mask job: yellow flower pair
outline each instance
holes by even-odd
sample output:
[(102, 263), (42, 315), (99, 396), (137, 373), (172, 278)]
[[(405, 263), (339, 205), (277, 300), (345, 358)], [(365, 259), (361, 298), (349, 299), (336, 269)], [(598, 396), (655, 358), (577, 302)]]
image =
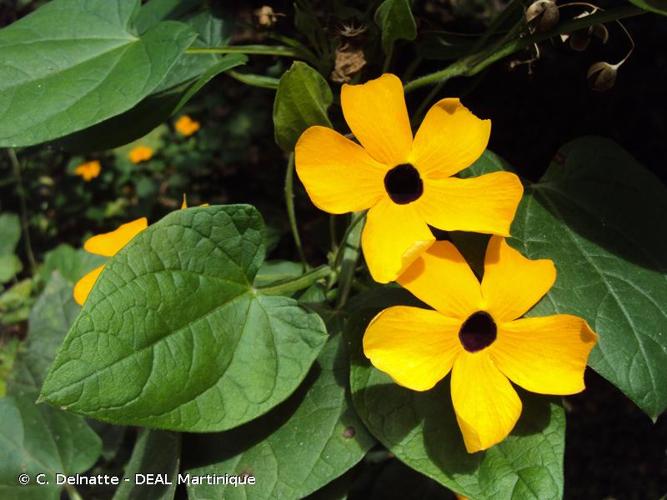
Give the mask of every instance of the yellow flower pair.
[[(479, 120), (456, 99), (443, 99), (431, 107), (413, 138), (400, 79), (387, 73), (362, 85), (342, 85), (341, 102), (344, 117), (359, 144), (326, 127), (310, 127), (300, 136), (295, 149), (296, 171), (314, 204), (325, 211), (337, 214), (368, 209), (361, 245), (369, 271), (376, 281), (384, 283), (395, 280), (435, 310), (398, 306), (383, 311), (370, 322), (363, 339), (364, 351), (375, 367), (390, 375), (399, 385), (425, 392), (452, 371), (451, 394), (456, 415), (468, 452), (484, 450), (504, 439), (512, 430), (521, 412), (521, 403), (510, 381), (532, 392), (563, 395), (582, 391), (584, 367), (597, 337), (582, 318), (566, 315), (520, 319), (549, 289), (556, 280), (556, 270), (551, 260), (528, 260), (504, 242), (524, 190), (517, 176), (507, 172), (496, 172), (469, 179), (451, 177), (476, 161), (487, 147), (491, 126), (488, 120)], [(487, 248), (483, 280), (479, 282), (458, 250), (450, 242), (436, 242), (429, 225), (442, 230), (479, 232), (493, 235)]]

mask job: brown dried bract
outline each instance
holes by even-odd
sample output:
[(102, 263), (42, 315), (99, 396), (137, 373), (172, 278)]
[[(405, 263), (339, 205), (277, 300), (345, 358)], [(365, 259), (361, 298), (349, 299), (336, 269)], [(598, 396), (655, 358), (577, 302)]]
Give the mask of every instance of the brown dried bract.
[(332, 81), (340, 83), (351, 81), (352, 76), (359, 72), (367, 64), (363, 50), (351, 46), (346, 43), (337, 47), (335, 54), (335, 67), (330, 77)]

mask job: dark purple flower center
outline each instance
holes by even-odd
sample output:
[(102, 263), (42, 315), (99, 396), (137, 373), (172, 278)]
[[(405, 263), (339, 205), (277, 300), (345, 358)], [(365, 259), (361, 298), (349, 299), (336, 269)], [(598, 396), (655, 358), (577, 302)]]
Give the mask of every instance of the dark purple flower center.
[(479, 311), (468, 317), (461, 327), (459, 333), (459, 339), (465, 350), (472, 352), (479, 351), (489, 346), (495, 341), (497, 334), (497, 327), (492, 317), (487, 312)]
[(407, 204), (416, 200), (423, 194), (423, 183), (418, 171), (412, 164), (399, 164), (387, 172), (384, 179), (385, 188), (392, 201), (397, 204)]

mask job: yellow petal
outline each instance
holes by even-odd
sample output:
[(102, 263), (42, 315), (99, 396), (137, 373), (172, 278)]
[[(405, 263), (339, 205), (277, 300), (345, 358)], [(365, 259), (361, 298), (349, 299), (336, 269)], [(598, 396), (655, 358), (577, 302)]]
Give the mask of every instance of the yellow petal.
[(388, 374), (399, 384), (412, 390), (421, 391), (429, 390), (450, 371), (456, 355), (462, 350), (458, 339), (459, 321), (447, 318), (438, 312), (414, 307), (396, 306), (384, 310), (373, 319), (366, 330), (363, 341), (364, 352), (376, 368)]
[(521, 316), (540, 300), (545, 293), (552, 287), (556, 278), (556, 270), (552, 261), (547, 259), (530, 260), (508, 245), (504, 238), (495, 236), (490, 239), (486, 252), (482, 285), (482, 294), (488, 310), (497, 322), (511, 321)]
[(448, 178), (435, 180), (424, 179), (424, 193), (415, 203), (419, 212), (428, 224), (443, 230), (476, 232), (490, 234), (510, 235), (510, 227), (523, 192), (523, 188), (519, 179), (516, 175), (506, 172), (495, 172), (478, 177), (466, 179)]
[(96, 281), (104, 268), (103, 264), (88, 273), (77, 282), (73, 290), (73, 295), (74, 299), (79, 305), (83, 305), (86, 300)]
[(463, 352), (457, 357), (452, 370), (451, 389), (452, 400), (458, 423), (463, 435), (465, 445), (468, 452), (472, 453), (486, 449), (502, 441), (512, 430), (521, 414), (522, 404), (510, 381), (496, 368), (486, 349), (475, 353)]
[(115, 230), (110, 232), (94, 236), (87, 240), (84, 245), (84, 249), (91, 253), (109, 257), (114, 255), (132, 240), (135, 236), (146, 228), (148, 224), (145, 216), (122, 225)]
[(577, 393), (584, 389), (584, 373), (589, 355), (597, 340), (597, 336), (583, 319), (572, 315), (556, 315), (552, 316), (521, 319), (499, 325), (497, 340), (489, 348), (490, 355), (498, 367), (510, 380), (529, 391), (543, 394), (564, 395)]
[(438, 241), (416, 259), (414, 263), (401, 274), (397, 281), (414, 295), (444, 315), (464, 320), (473, 313), (481, 309), (482, 301), (479, 282), (463, 257), (451, 242), (443, 241)]
[(315, 205), (326, 212), (338, 214), (366, 209), (377, 203), (384, 195), (384, 178), (387, 168), (370, 157), (362, 147), (331, 129), (319, 126), (314, 126), (307, 129), (300, 137), (295, 148), (295, 165), (297, 174)]
[(412, 204), (398, 205), (386, 198), (369, 210), (362, 236), (362, 248), (369, 271), (374, 280), (381, 283), (387, 283), (394, 280), (419, 256), (421, 252), (428, 248), (435, 240), (429, 228), (416, 212)]
[(344, 116), (347, 123), (356, 138), (370, 154), (373, 158), (391, 167), (407, 162), (412, 144), (412, 133), (404, 96), (403, 86), (399, 78), (392, 74), (384, 74), (378, 78), (359, 85), (343, 84), (341, 92), (341, 103)]
[(468, 167), (480, 157), (486, 148), (489, 140), (491, 129), (491, 120), (480, 120), (455, 98), (447, 98), (439, 101), (430, 108), (415, 136), (410, 159), (412, 164), (416, 166), (422, 175), (431, 178), (446, 178)]

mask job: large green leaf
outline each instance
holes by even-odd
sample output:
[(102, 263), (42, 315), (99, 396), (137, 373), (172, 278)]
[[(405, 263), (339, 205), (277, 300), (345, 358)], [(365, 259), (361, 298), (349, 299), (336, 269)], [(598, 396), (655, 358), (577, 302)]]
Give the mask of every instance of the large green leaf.
[(217, 475), (251, 473), (256, 479), (256, 484), (244, 488), (220, 485), (189, 486), (190, 499), (210, 499), (214, 498), (241, 499), (301, 498), (317, 490), (342, 474), (361, 460), (373, 441), (351, 408), (346, 391), (346, 378), (348, 371), (348, 357), (341, 334), (337, 334), (329, 340), (304, 384), (289, 400), (263, 417), (242, 427), (213, 436), (195, 437), (194, 448), (198, 450), (198, 459), (211, 464), (186, 471), (193, 475)]
[(417, 33), (415, 20), (411, 11), (409, 0), (384, 0), (375, 12), (375, 21), (380, 26), (382, 34), (382, 43), (385, 53), (391, 53), (395, 41), (400, 39), (409, 40), (415, 40)]
[(82, 153), (112, 149), (129, 143), (146, 135), (179, 111), (189, 101), (212, 79), (219, 74), (243, 64), (247, 61), (247, 56), (240, 54), (229, 54), (219, 59), (214, 65), (210, 67), (193, 82), (185, 83), (175, 88), (149, 96), (127, 112), (113, 117), (85, 130), (70, 135), (59, 140), (57, 144), (67, 150)]
[(556, 499), (562, 497), (565, 418), (563, 409), (556, 401), (544, 396), (533, 396), (522, 392), (523, 412), (518, 424), (506, 440), (484, 452), (470, 454), (466, 452), (451, 402), (448, 377), (428, 392), (416, 392), (399, 386), (386, 375), (371, 366), (361, 353), (361, 338), (368, 323), (379, 310), (390, 305), (415, 303), (414, 299), (401, 290), (383, 288), (359, 297), (355, 301), (362, 306), (356, 310), (346, 329), (350, 341), (355, 347), (350, 378), (353, 401), (358, 413), (372, 434), (405, 464), (460, 494), (479, 500), (486, 499)]
[[(177, 484), (177, 477), (179, 470), (181, 450), (181, 434), (162, 431), (153, 431), (145, 429), (139, 434), (130, 459), (124, 471), (124, 477), (130, 480), (121, 483), (113, 497), (113, 500), (170, 500), (174, 498)], [(143, 479), (151, 473), (154, 477), (165, 474), (171, 484), (142, 484)]]
[(657, 417), (667, 406), (667, 277), (664, 273), (667, 269), (667, 191), (662, 183), (619, 146), (607, 139), (589, 137), (573, 141), (562, 148), (541, 180), (528, 188), (512, 227), (513, 244), (530, 258), (549, 258), (555, 261), (558, 272), (557, 283), (529, 315), (569, 313), (584, 317), (599, 335), (599, 341), (588, 362), (595, 370), (618, 387), (652, 417)]
[(54, 272), (44, 291), (30, 312), (28, 339), (17, 356), (9, 383), (9, 394), (29, 394), (36, 397), (40, 389), (57, 351), (80, 309), (73, 299), (72, 294), (72, 285), (65, 280), (58, 272)]
[(643, 9), (646, 10), (662, 14), (667, 16), (667, 2), (664, 0), (629, 0), (634, 4)]
[(115, 423), (179, 430), (203, 432), (226, 430), (256, 418), (287, 398), (304, 378), (327, 337), (322, 320), (317, 315), (305, 311), (291, 298), (264, 295), (252, 286), (255, 275), (264, 258), (263, 221), (254, 207), (243, 205), (193, 208), (175, 211), (137, 236), (107, 264), (63, 344), (42, 389), (42, 399), (72, 411)]
[(130, 109), (157, 88), (186, 48), (192, 43), (197, 35), (188, 25), (173, 21), (160, 22), (140, 36), (135, 34), (131, 19), (139, 7), (139, 0), (53, 0), (19, 21), (0, 31), (0, 50), (3, 55), (0, 65), (0, 146), (26, 146), (57, 138), (88, 127)]
[(292, 151), (301, 133), (311, 126), (315, 125), (332, 126), (326, 113), (333, 100), (333, 95), (326, 80), (315, 70), (306, 64), (298, 61), (293, 63), (292, 67), (281, 76), (273, 107), (273, 116), (275, 140), (285, 151)]
[[(72, 474), (84, 472), (94, 465), (101, 452), (101, 440), (86, 424), (81, 418), (44, 405), (35, 405), (30, 397), (9, 397), (0, 398), (0, 498), (23, 500), (55, 500), (59, 498), (61, 486), (56, 485), (56, 473)], [(28, 474), (30, 481), (28, 485), (19, 485), (18, 478), (20, 474)], [(48, 485), (36, 485), (37, 476), (40, 472), (46, 475), (41, 480), (48, 481)]]

